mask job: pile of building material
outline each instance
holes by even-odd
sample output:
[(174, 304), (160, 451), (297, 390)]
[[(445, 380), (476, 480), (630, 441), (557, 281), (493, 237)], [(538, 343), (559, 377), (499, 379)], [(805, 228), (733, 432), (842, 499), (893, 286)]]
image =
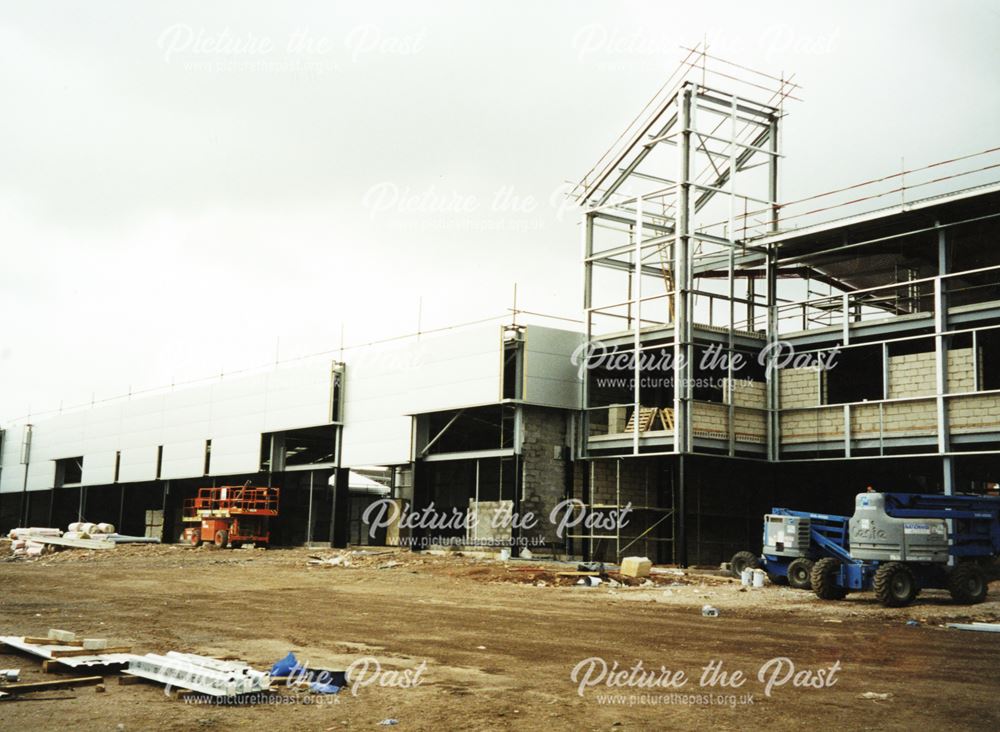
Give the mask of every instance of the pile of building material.
[(102, 538), (115, 533), (115, 525), (108, 523), (74, 522), (69, 524), (67, 532), (63, 536), (70, 539), (79, 539)]
[(132, 657), (126, 670), (128, 674), (161, 683), (169, 686), (215, 697), (231, 697), (266, 691), (270, 688), (270, 675), (266, 672), (261, 672), (240, 661), (226, 661), (208, 657), (171, 651), (164, 655), (150, 654)]
[(145, 530), (144, 534), (146, 537), (161, 540), (163, 534), (164, 514), (164, 510), (147, 510), (145, 513)]
[(16, 556), (39, 556), (46, 551), (47, 544), (39, 539), (46, 538), (59, 538), (63, 534), (59, 529), (34, 527), (12, 529), (8, 534), (11, 544), (12, 553)]
[(19, 636), (0, 636), (0, 644), (41, 659), (44, 670), (50, 671), (60, 667), (70, 671), (100, 667), (110, 672), (120, 671), (133, 680), (141, 678), (160, 683), (176, 689), (217, 697), (233, 697), (267, 691), (271, 682), (270, 673), (255, 670), (246, 663), (172, 651), (162, 655), (149, 653), (144, 655), (132, 654), (131, 647), (113, 646), (105, 638), (78, 638), (74, 632), (51, 628), (45, 637)]
[(109, 523), (72, 522), (68, 527), (66, 533), (56, 528), (47, 528), (33, 527), (12, 529), (7, 536), (11, 539), (12, 552), (16, 556), (36, 557), (59, 548), (71, 548), (96, 550), (113, 549), (118, 543), (159, 543), (160, 538), (145, 536), (129, 536), (116, 533), (114, 525)]
[(47, 661), (64, 665), (70, 668), (76, 668), (82, 666), (124, 666), (128, 660), (131, 648), (122, 646), (112, 647), (105, 638), (78, 638), (74, 632), (58, 629), (50, 629), (45, 637), (21, 636), (0, 636), (0, 644)]

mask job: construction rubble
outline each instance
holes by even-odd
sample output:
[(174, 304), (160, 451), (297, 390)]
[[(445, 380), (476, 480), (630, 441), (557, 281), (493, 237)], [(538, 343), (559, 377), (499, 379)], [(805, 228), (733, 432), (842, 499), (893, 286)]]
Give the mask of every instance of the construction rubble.
[(0, 701), (13, 701), (28, 693), (96, 684), (98, 691), (106, 691), (103, 675), (117, 675), (121, 686), (147, 681), (164, 686), (167, 691), (181, 697), (193, 694), (212, 700), (237, 700), (249, 703), (264, 698), (253, 695), (277, 694), (279, 690), (290, 693), (335, 694), (348, 683), (345, 671), (309, 669), (291, 653), (273, 664), (269, 671), (256, 670), (249, 664), (237, 659), (213, 657), (171, 650), (164, 653), (133, 654), (132, 647), (110, 643), (106, 638), (79, 638), (75, 632), (51, 628), (45, 637), (21, 636), (0, 636), (0, 645), (8, 651), (40, 660), (42, 672), (72, 674), (44, 681), (19, 683), (22, 669), (0, 669)]

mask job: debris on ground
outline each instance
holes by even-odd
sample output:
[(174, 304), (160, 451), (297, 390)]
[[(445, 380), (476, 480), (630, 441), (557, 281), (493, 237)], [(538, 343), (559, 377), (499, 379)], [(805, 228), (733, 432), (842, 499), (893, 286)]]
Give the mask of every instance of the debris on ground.
[(887, 700), (891, 698), (893, 694), (889, 693), (866, 692), (859, 695), (859, 698), (869, 700), (881, 701), (882, 700)]
[(968, 624), (956, 623), (951, 623), (947, 625), (948, 628), (969, 631), (992, 632), (1000, 632), (1000, 623), (973, 622)]
[(270, 685), (270, 674), (257, 671), (244, 662), (224, 660), (192, 654), (169, 651), (165, 655), (151, 654), (133, 657), (128, 664), (127, 673), (172, 687), (191, 691), (213, 697), (230, 698), (269, 690)]
[(3, 690), (4, 696), (15, 700), (20, 694), (73, 687), (102, 684), (104, 678), (100, 676), (88, 676), (86, 677), (70, 677), (40, 682), (30, 682), (4, 685)]
[(624, 558), (621, 563), (621, 574), (628, 577), (642, 578), (649, 576), (652, 565), (652, 561), (645, 557), (637, 557), (633, 556)]

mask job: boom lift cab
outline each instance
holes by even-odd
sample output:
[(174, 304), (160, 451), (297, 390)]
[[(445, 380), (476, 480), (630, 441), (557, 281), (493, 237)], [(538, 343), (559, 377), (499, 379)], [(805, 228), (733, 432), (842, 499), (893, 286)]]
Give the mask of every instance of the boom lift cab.
[(898, 518), (886, 514), (885, 495), (877, 493), (863, 493), (856, 497), (855, 512), (850, 521), (851, 555), (854, 559), (884, 562), (894, 561), (947, 563), (949, 554), (947, 520), (936, 518)]

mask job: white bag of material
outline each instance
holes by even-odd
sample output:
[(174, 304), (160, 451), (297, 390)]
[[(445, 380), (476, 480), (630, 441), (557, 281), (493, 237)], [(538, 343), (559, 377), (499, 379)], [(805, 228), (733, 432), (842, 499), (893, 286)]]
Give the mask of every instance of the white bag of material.
[(96, 524), (88, 522), (83, 522), (77, 529), (77, 531), (82, 534), (91, 534), (95, 533), (96, 528)]
[(82, 522), (73, 522), (68, 525), (68, 532), (78, 532)]
[(113, 524), (107, 523), (100, 523), (96, 525), (96, 529), (90, 533), (107, 534), (111, 534), (115, 532), (115, 528)]

